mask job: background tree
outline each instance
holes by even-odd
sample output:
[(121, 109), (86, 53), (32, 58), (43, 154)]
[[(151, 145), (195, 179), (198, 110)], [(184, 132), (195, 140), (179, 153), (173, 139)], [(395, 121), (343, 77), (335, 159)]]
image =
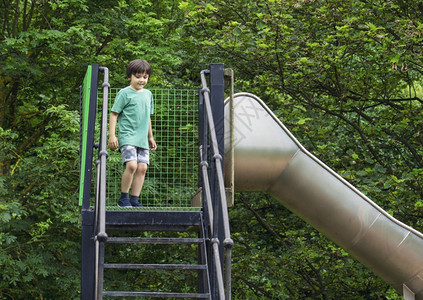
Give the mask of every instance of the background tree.
[(0, 184), (0, 265), (3, 271), (0, 277), (0, 298), (20, 299), (57, 298), (79, 298), (80, 217), (77, 205), (77, 193), (79, 166), (79, 90), (87, 65), (95, 63), (109, 67), (113, 86), (126, 85), (125, 68), (129, 60), (142, 56), (156, 66), (152, 84), (167, 86), (190, 86), (190, 82), (177, 74), (191, 63), (184, 58), (184, 49), (181, 45), (177, 24), (182, 15), (178, 8), (178, 1), (97, 1), (75, 0), (53, 1), (5, 0), (0, 5), (0, 144), (3, 148), (0, 152), (1, 171)]
[[(120, 87), (128, 84), (123, 70), (129, 60), (142, 57), (150, 61), (154, 67), (151, 85), (158, 87), (198, 87), (200, 70), (207, 68), (210, 62), (223, 62), (235, 71), (237, 90), (252, 92), (261, 97), (302, 143), (309, 150), (398, 219), (422, 232), (422, 91), (420, 82), (422, 73), (422, 4), (418, 1), (335, 0), (331, 1), (301, 0), (260, 0), (256, 1), (144, 0), (101, 1), (73, 0), (52, 1), (38, 0), (5, 0), (0, 3), (0, 173), (0, 298), (78, 298), (80, 241), (79, 213), (76, 205), (79, 165), (79, 87), (88, 64), (97, 63), (110, 68), (112, 86)], [(336, 297), (369, 299), (382, 298), (395, 299), (399, 296), (376, 276), (323, 236), (265, 194), (239, 194), (231, 212), (232, 230), (236, 244), (234, 254), (234, 298), (300, 298), (327, 299)]]
[[(210, 56), (221, 60), (234, 69), (237, 76), (237, 89), (253, 92), (261, 97), (309, 150), (398, 219), (420, 230), (422, 213), (421, 174), (422, 166), (421, 80), (421, 4), (417, 1), (332, 1), (328, 2), (295, 0), (291, 1), (262, 1), (250, 2), (231, 0), (227, 1), (185, 1), (184, 8), (194, 33), (207, 50)], [(321, 288), (295, 285), (294, 291), (303, 291), (302, 296), (328, 298), (333, 287), (339, 291), (345, 290), (345, 282), (350, 282), (348, 290), (355, 291), (355, 297), (373, 297), (387, 294), (386, 287), (376, 278), (366, 291), (359, 290), (358, 284), (368, 271), (361, 267), (359, 272), (352, 271), (357, 265), (339, 254), (344, 252), (327, 241), (317, 241), (309, 236), (321, 236), (305, 224), (296, 223), (283, 229), (308, 242), (302, 244), (294, 239), (287, 249), (293, 253), (305, 247), (302, 253), (310, 252), (309, 261), (300, 260), (301, 269), (317, 283), (324, 277), (315, 270), (331, 269), (336, 270), (343, 269), (347, 278), (343, 284), (328, 280)], [(247, 202), (263, 220), (268, 203), (252, 198)], [(337, 249), (326, 253), (330, 258), (326, 261), (320, 258), (318, 249)], [(299, 282), (292, 271), (287, 282)], [(275, 232), (282, 227), (274, 221), (271, 226)], [(236, 232), (240, 223), (233, 222)], [(310, 261), (319, 267), (310, 268)], [(235, 207), (233, 214), (241, 214)], [(254, 248), (260, 254), (265, 252)]]

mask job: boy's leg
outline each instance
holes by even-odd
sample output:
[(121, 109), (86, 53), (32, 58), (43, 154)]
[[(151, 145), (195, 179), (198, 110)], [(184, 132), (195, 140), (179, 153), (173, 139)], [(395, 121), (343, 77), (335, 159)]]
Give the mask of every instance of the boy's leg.
[(139, 163), (137, 164), (137, 168), (135, 174), (135, 176), (133, 178), (131, 195), (139, 197), (140, 194), (143, 186), (147, 169), (147, 164), (145, 163)]
[(131, 205), (135, 207), (142, 207), (142, 205), (139, 201), (139, 196), (143, 187), (145, 177), (149, 162), (149, 149), (137, 148), (137, 169), (134, 176), (132, 184), (132, 188), (130, 200)]
[(135, 160), (131, 161), (126, 162), (125, 166), (126, 166), (122, 176), (121, 183), (121, 197), (119, 200), (118, 205), (122, 207), (129, 207), (131, 206), (128, 194), (129, 194), (129, 190), (133, 181), (133, 177), (137, 167), (137, 163)]
[(134, 177), (132, 187), (130, 202), (133, 207), (142, 207), (142, 205), (139, 201), (139, 196), (143, 186), (144, 181), (147, 168), (147, 164), (145, 163), (138, 163), (137, 170)]
[(122, 176), (121, 187), (121, 191), (124, 193), (129, 193), (130, 188), (133, 182), (134, 174), (137, 170), (137, 163), (134, 159), (134, 161), (130, 161), (126, 162), (126, 166), (124, 172)]

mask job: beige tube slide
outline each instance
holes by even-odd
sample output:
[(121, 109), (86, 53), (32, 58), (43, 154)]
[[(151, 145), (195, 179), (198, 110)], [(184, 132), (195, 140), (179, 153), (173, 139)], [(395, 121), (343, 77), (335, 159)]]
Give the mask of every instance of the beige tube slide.
[(235, 191), (265, 191), (275, 197), (286, 207), (309, 223), (369, 268), (392, 286), (407, 299), (423, 299), (423, 234), (395, 219), (380, 207), (305, 149), (279, 120), (257, 96), (246, 93), (234, 94), (233, 100), (225, 101), (225, 181), (234, 187)]

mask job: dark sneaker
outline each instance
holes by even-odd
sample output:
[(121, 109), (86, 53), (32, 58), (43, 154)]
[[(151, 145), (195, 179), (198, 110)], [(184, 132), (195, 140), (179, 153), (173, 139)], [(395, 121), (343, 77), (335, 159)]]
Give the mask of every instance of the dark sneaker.
[(143, 206), (138, 200), (134, 200), (132, 199), (131, 198), (130, 203), (132, 206), (133, 207), (143, 207)]
[(124, 199), (119, 199), (118, 204), (119, 207), (132, 207), (132, 206), (128, 198), (122, 198)]

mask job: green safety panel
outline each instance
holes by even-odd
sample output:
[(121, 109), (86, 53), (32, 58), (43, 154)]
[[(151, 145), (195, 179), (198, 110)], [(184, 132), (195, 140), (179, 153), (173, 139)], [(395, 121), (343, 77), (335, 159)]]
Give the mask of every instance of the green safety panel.
[(80, 176), (79, 199), (79, 206), (82, 206), (83, 199), (85, 174), (87, 153), (87, 146), (88, 136), (87, 138), (88, 129), (89, 107), (90, 99), (91, 83), (92, 67), (90, 64), (87, 68), (82, 87), (81, 120), (81, 145)]
[[(191, 198), (197, 190), (198, 176), (198, 100), (197, 90), (179, 89), (150, 89), (154, 97), (155, 109), (152, 118), (153, 133), (158, 147), (156, 151), (150, 153), (150, 161), (143, 189), (140, 196), (140, 201), (145, 208), (154, 209), (166, 208), (174, 209), (191, 207)], [(106, 206), (116, 206), (120, 195), (120, 185), (123, 168), (120, 152), (108, 149), (107, 170)], [(95, 135), (95, 142), (99, 142), (101, 115), (101, 101), (98, 101), (97, 116)], [(109, 114), (116, 95), (120, 88), (111, 88), (109, 94)], [(94, 167), (92, 186), (91, 206), (94, 205), (95, 180), (96, 176)], [(98, 99), (102, 99), (102, 91), (98, 90)], [(94, 155), (93, 168), (95, 165), (96, 155)]]

